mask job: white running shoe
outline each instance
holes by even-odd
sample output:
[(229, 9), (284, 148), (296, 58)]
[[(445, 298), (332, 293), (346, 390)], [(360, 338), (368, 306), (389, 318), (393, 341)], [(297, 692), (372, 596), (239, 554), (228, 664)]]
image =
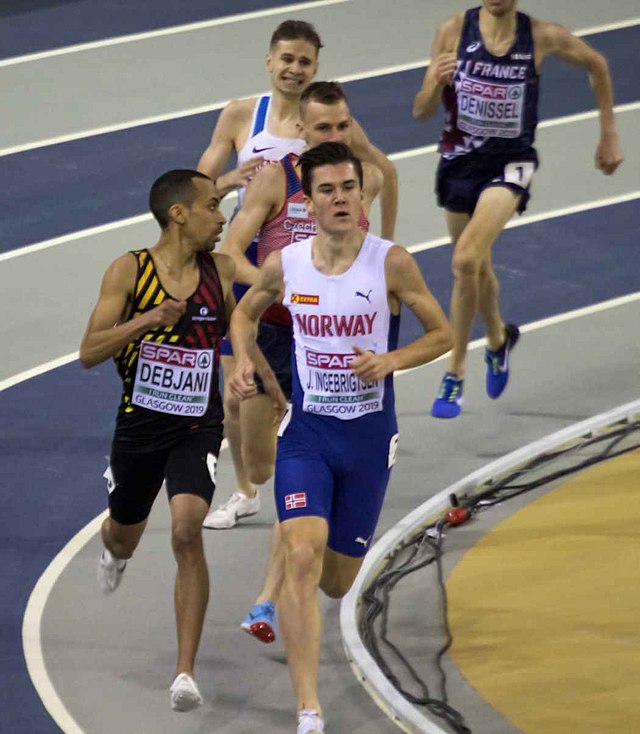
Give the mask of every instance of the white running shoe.
[(298, 721), (297, 734), (324, 734), (324, 721), (320, 715), (316, 710), (308, 709), (298, 711)]
[(121, 582), (126, 565), (126, 560), (117, 559), (112, 555), (108, 549), (104, 548), (100, 558), (97, 570), (97, 578), (100, 589), (105, 594), (109, 594), (113, 592)]
[(209, 512), (203, 523), (203, 527), (215, 529), (228, 529), (234, 527), (237, 521), (241, 518), (252, 516), (259, 512), (260, 508), (260, 501), (258, 493), (252, 499), (239, 492), (234, 492), (228, 500), (216, 509)]
[(180, 712), (187, 712), (203, 704), (203, 699), (195, 681), (188, 673), (181, 673), (175, 679), (170, 688), (171, 696), (171, 706), (172, 710)]

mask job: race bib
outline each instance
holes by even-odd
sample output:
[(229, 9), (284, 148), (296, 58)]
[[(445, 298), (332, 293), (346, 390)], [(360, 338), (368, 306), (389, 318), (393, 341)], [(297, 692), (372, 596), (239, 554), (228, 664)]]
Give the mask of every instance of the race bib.
[(213, 349), (190, 349), (147, 341), (143, 341), (140, 346), (136, 376), (132, 396), (132, 404), (159, 412), (177, 415), (202, 416), (207, 410), (213, 373)]
[(333, 416), (343, 420), (355, 419), (369, 413), (381, 411), (383, 407), (384, 380), (367, 382), (354, 375), (350, 367), (351, 362), (355, 357), (355, 353), (343, 354), (325, 354), (306, 349), (304, 353), (304, 365), (299, 365), (301, 381), (304, 389), (303, 410), (308, 413)]
[(525, 93), (525, 83), (502, 83), (464, 75), (456, 86), (458, 107), (457, 125), (460, 130), (470, 135), (479, 137), (516, 138), (522, 134)]

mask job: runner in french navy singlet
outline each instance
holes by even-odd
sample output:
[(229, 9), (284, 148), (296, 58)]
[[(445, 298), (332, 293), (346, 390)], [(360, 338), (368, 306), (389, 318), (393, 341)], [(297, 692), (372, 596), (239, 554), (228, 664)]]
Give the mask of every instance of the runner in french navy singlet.
[(479, 26), (479, 7), (466, 12), (457, 55), (457, 66), (452, 85), (447, 86), (442, 94), (446, 112), (446, 123), (440, 141), (440, 149), (443, 157), (450, 159), (475, 151), (482, 154), (518, 155), (533, 146), (538, 118), (537, 113), (539, 78), (535, 68), (534, 47), (529, 15), (517, 12), (516, 41), (504, 56), (494, 56), (484, 47)]

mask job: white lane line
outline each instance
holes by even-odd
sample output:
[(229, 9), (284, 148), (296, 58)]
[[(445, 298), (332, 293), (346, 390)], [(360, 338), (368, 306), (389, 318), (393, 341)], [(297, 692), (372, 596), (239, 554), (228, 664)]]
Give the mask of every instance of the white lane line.
[[(600, 208), (635, 200), (640, 198), (640, 190), (629, 193), (565, 207), (536, 214), (512, 219), (504, 228), (509, 229), (523, 226), (538, 222)], [(447, 236), (439, 238), (422, 243), (412, 245), (406, 248), (410, 253), (415, 253), (449, 244), (451, 239)]]
[(36, 61), (48, 58), (116, 45), (140, 41), (165, 36), (200, 30), (208, 28), (268, 17), (280, 14), (288, 14), (320, 7), (346, 3), (353, 0), (312, 0), (312, 1), (289, 5), (280, 6), (264, 10), (241, 13), (203, 21), (157, 29), (150, 31), (113, 37), (96, 41), (73, 45), (55, 49), (7, 58), (0, 61), (0, 67), (9, 66)]
[[(58, 694), (47, 672), (40, 635), (44, 610), (49, 596), (58, 579), (73, 559), (98, 532), (102, 521), (107, 513), (106, 511), (90, 522), (70, 540), (51, 562), (36, 584), (29, 598), (24, 614), (22, 630), (23, 648), (27, 667), (33, 683), (47, 711), (65, 734), (85, 734), (71, 715)], [(522, 332), (528, 332), (620, 306), (640, 299), (640, 292), (528, 324), (520, 328)], [(480, 339), (471, 343), (468, 349), (476, 349), (484, 346), (486, 340)], [(42, 364), (38, 374), (47, 371)], [(400, 375), (414, 370), (405, 370), (396, 374)], [(444, 360), (445, 354), (436, 361)], [(424, 366), (413, 369), (422, 369)]]
[[(58, 144), (64, 143), (156, 123), (164, 122), (223, 109), (231, 100), (226, 100), (208, 105), (151, 116), (134, 120), (67, 134), (4, 148), (0, 149), (0, 157)], [(383, 67), (367, 71), (336, 77), (336, 81), (344, 83), (382, 76), (426, 67), (430, 60), (423, 59), (418, 61)], [(581, 36), (588, 35), (598, 32), (598, 28), (613, 30), (640, 24), (640, 18), (635, 18), (621, 23), (576, 31), (574, 35)], [(248, 96), (255, 96), (267, 94), (267, 89)], [(352, 0), (334, 0), (338, 2), (346, 2)]]
[[(317, 0), (293, 5), (283, 6), (266, 10), (249, 12), (198, 22), (109, 38), (101, 40), (7, 58), (0, 60), (0, 67), (9, 66), (36, 61), (57, 56), (64, 55), (116, 45), (187, 32), (287, 13), (344, 3), (352, 0)], [(611, 23), (573, 31), (575, 36), (582, 36), (619, 30), (640, 24), (640, 18), (636, 17)], [(418, 68), (425, 65), (426, 61), (422, 60), (411, 65), (406, 68)]]
[[(0, 254), (0, 262), (11, 259), (18, 256), (27, 255), (60, 245), (90, 237), (111, 231), (153, 220), (153, 216), (149, 213), (111, 222), (103, 225), (99, 225), (55, 238), (30, 245)], [(227, 201), (237, 198), (237, 192), (233, 191), (224, 198)]]
[[(27, 255), (46, 249), (114, 230), (152, 220), (151, 214), (141, 214), (133, 217), (104, 224), (5, 252), (0, 254), (0, 262)], [(552, 127), (584, 121), (598, 117), (600, 112), (592, 111), (543, 121), (537, 126), (541, 128)], [(566, 213), (571, 213), (601, 206), (605, 206), (609, 203), (619, 203), (637, 198), (637, 192), (632, 192), (621, 196), (586, 203), (576, 206), (584, 208), (569, 208)], [(437, 153), (437, 145), (429, 145), (392, 154), (388, 157), (394, 162), (419, 156)], [(448, 239), (441, 238), (428, 242), (413, 246), (408, 250), (412, 252), (448, 243)], [(640, 102), (615, 106), (615, 113), (620, 114), (640, 109)], [(539, 218), (527, 217), (517, 220), (522, 224), (543, 219), (545, 215), (535, 215)], [(225, 198), (230, 199), (237, 196), (237, 192), (233, 192)], [(516, 222), (511, 222), (507, 227), (518, 226)], [(552, 212), (549, 216), (562, 216)], [(599, 205), (599, 201), (605, 202)]]

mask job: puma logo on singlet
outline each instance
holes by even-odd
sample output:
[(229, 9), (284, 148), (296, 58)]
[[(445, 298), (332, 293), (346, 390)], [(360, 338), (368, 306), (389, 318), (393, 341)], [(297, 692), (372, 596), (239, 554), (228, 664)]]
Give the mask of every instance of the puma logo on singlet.
[(370, 295), (372, 291), (373, 290), (369, 290), (367, 294), (365, 294), (359, 291), (356, 291), (354, 295), (357, 297), (361, 297), (367, 300), (368, 303), (372, 303), (370, 301)]

